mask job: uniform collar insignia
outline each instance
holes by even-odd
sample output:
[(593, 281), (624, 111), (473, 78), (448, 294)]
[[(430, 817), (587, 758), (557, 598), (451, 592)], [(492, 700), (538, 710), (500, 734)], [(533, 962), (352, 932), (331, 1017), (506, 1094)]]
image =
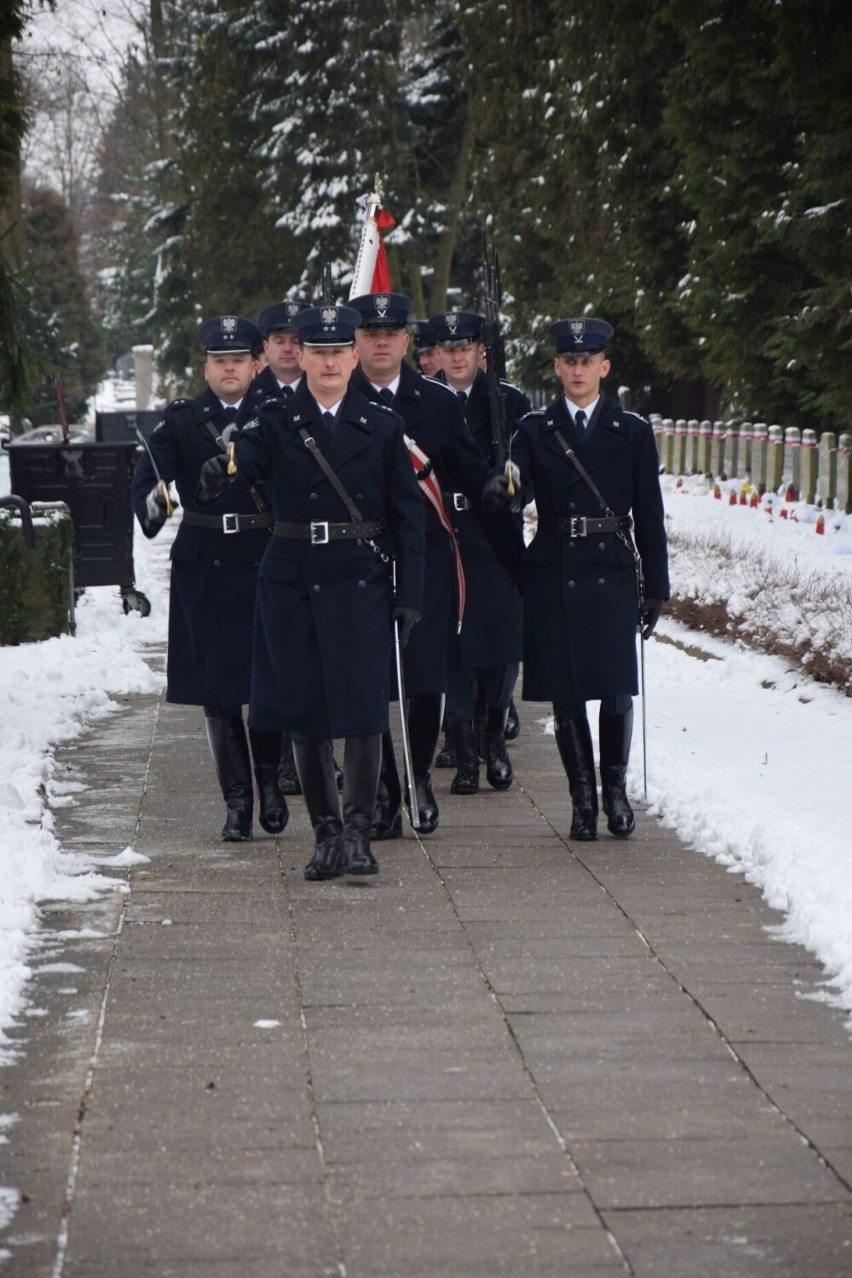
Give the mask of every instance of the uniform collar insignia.
[(367, 418), (362, 416), (359, 420), (360, 424), (366, 425), (368, 424), (368, 420)]

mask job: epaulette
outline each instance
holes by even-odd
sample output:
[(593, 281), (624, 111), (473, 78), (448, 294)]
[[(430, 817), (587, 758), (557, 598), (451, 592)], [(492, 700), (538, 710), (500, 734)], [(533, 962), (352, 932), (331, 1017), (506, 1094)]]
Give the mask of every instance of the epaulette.
[(521, 394), (526, 394), (518, 386), (511, 382), (506, 379), (499, 379), (499, 381), (501, 386), (511, 389)]
[(252, 419), (245, 423), (241, 429), (243, 431), (247, 431), (256, 428), (260, 425), (259, 418), (254, 416)]
[(545, 409), (541, 408), (537, 409), (532, 409), (518, 418), (518, 425), (532, 418), (545, 416)]
[(193, 425), (196, 419), (194, 400), (185, 397), (172, 400), (164, 412), (164, 417), (178, 425)]
[(388, 405), (378, 402), (371, 401), (372, 406), (379, 410), (388, 414), (399, 415), (395, 409)]

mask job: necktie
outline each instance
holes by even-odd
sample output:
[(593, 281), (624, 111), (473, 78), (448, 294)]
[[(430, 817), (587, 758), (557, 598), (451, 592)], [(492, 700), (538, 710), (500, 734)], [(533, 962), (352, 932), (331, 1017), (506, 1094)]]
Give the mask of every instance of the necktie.
[(383, 387), (378, 391), (379, 398), (383, 404), (392, 408), (394, 397), (393, 393), (389, 387)]
[(584, 434), (586, 426), (586, 413), (582, 410), (578, 410), (575, 415), (574, 420), (578, 434), (582, 437)]
[(294, 391), (291, 385), (284, 385), (281, 389), (285, 401), (289, 401), (293, 399), (294, 395)]
[(467, 394), (463, 391), (458, 391), (457, 396), (462, 404), (466, 404), (467, 398)]
[(237, 408), (234, 406), (229, 406), (224, 409), (224, 413), (223, 415), (225, 424), (236, 421), (237, 415)]
[(329, 411), (327, 411), (322, 414), (323, 421), (330, 435), (333, 435), (335, 428), (335, 415)]

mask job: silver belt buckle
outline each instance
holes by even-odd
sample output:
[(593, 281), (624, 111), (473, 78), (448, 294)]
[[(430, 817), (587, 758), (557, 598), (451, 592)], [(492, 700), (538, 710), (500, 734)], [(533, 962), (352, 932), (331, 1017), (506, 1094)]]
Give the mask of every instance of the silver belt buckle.
[(228, 534), (238, 533), (240, 530), (238, 513), (234, 512), (229, 512), (222, 515), (222, 525), (223, 533)]
[(314, 521), (309, 524), (310, 541), (311, 545), (323, 545), (329, 543), (329, 526), (327, 521)]
[(454, 492), (452, 495), (452, 499), (453, 509), (456, 511), (465, 511), (469, 509), (469, 501), (463, 493)]
[(586, 517), (571, 517), (570, 524), (570, 537), (587, 537), (587, 521)]

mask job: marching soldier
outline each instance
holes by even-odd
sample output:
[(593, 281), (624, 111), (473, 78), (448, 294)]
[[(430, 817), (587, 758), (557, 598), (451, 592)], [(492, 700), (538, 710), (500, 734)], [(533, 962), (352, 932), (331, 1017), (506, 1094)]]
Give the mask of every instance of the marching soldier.
[[(457, 770), (450, 789), (456, 794), (473, 794), (479, 787), (479, 747), (473, 730), (477, 688), (484, 703), (480, 734), (488, 783), (495, 789), (507, 789), (514, 779), (505, 741), (507, 715), (518, 673), (522, 646), (522, 603), (463, 493), (447, 491), (445, 498), (460, 546), (468, 590), (465, 624), (460, 635), (451, 641), (445, 724), (450, 744), (455, 747)], [(453, 311), (430, 317), (442, 363), (442, 376), (463, 404), (466, 422), (474, 439), (493, 467), (505, 460), (495, 454), (487, 380), (480, 366), (486, 350), (481, 339), (485, 318), (476, 312)], [(527, 396), (509, 382), (500, 382), (506, 401), (507, 428), (511, 436), (518, 418), (531, 408)]]
[[(539, 530), (524, 555), (524, 700), (552, 700), (557, 741), (574, 806), (570, 838), (589, 841), (597, 838), (598, 803), (593, 748), (585, 701), (600, 700), (599, 739), (602, 803), (610, 833), (621, 838), (631, 835), (636, 823), (626, 795), (626, 775), (633, 724), (632, 696), (637, 693), (636, 628), (640, 616), (643, 639), (652, 633), (669, 593), (666, 539), (656, 448), (650, 423), (600, 393), (600, 384), (611, 368), (605, 351), (614, 329), (604, 320), (586, 317), (558, 321), (549, 327), (557, 345), (554, 368), (565, 393), (547, 407), (523, 417), (511, 451), (521, 481), (534, 482)], [(503, 473), (488, 480), (485, 503), (495, 509), (509, 504), (508, 481)]]
[[(439, 812), (431, 786), (430, 770), (440, 732), (442, 704), (447, 685), (447, 637), (457, 632), (462, 582), (456, 569), (458, 549), (440, 494), (450, 488), (464, 494), (481, 519), (482, 486), (488, 474), (488, 464), (465, 424), (463, 406), (445, 384), (418, 375), (404, 360), (410, 341), (408, 319), (412, 300), (398, 293), (370, 293), (348, 301), (361, 317), (356, 336), (359, 359), (351, 384), (373, 401), (388, 404), (404, 417), (406, 437), (420, 448), (410, 453), (413, 470), (425, 470), (422, 486), (426, 522), (424, 612), (404, 653), (404, 677), (415, 788), (421, 833), (432, 833), (438, 824)], [(372, 837), (393, 838), (402, 832), (401, 789), (390, 734), (383, 744), (383, 767)], [(515, 525), (505, 519), (506, 535), (512, 534)]]
[[(298, 358), (299, 341), (293, 323), (294, 317), (310, 305), (307, 301), (290, 299), (270, 304), (261, 311), (257, 322), (263, 339), (263, 351), (267, 361), (265, 367), (258, 372), (252, 384), (249, 397), (251, 405), (257, 408), (268, 398), (288, 397), (295, 393), (302, 376), (302, 371)], [(289, 734), (285, 732), (283, 738), (282, 757), (279, 773), (279, 783), (284, 795), (299, 795), (300, 791)]]
[(256, 407), (267, 398), (285, 396), (295, 392), (303, 373), (298, 358), (299, 341), (293, 323), (295, 316), (309, 307), (309, 302), (301, 300), (287, 300), (269, 305), (260, 312), (258, 324), (263, 340), (263, 350), (267, 361), (266, 365), (256, 376), (251, 388), (250, 403)]
[(436, 344), (435, 331), (428, 320), (411, 320), (410, 325), (414, 335), (412, 354), (414, 362), (419, 372), (427, 377), (433, 378), (437, 377), (441, 370), (441, 360)]
[[(226, 491), (213, 507), (199, 510), (195, 496), (201, 464), (225, 450), (229, 435), (236, 435), (247, 417), (247, 397), (256, 369), (262, 337), (254, 324), (241, 316), (221, 316), (204, 321), (196, 336), (207, 354), (203, 372), (208, 386), (196, 399), (176, 399), (167, 408), (136, 468), (132, 488), (133, 507), (146, 537), (158, 534), (170, 512), (168, 484), (175, 481), (184, 513), (172, 547), (167, 668), (167, 701), (203, 706), (209, 744), (227, 812), (222, 838), (228, 842), (251, 839), (253, 812), (251, 765), (242, 712), (250, 697), (253, 624), (257, 570), (270, 536), (271, 518), (262, 497), (256, 491)], [(288, 820), (287, 804), (277, 780), (282, 740), (281, 731), (251, 731), (249, 738), (259, 792), (261, 826), (270, 833), (281, 833)]]
[[(361, 316), (350, 307), (326, 305), (304, 310), (295, 317), (303, 379), (291, 402), (266, 401), (238, 439), (233, 489), (244, 492), (251, 483), (265, 480), (274, 510), (273, 534), (260, 567), (250, 723), (258, 727), (283, 724), (291, 733), (299, 778), (315, 836), (315, 849), (304, 875), (310, 881), (378, 873), (369, 840), (380, 768), (382, 734), (387, 730), (393, 617), (399, 621), (403, 643), (420, 615), (423, 594), (424, 530), (423, 504), (404, 441), (402, 419), (393, 410), (372, 403), (348, 383), (358, 361), (354, 335)], [(217, 458), (202, 468), (201, 499), (216, 501), (226, 482), (225, 465)], [(342, 815), (333, 764), (332, 739), (345, 737)], [(391, 592), (391, 556), (395, 560), (396, 588)]]

